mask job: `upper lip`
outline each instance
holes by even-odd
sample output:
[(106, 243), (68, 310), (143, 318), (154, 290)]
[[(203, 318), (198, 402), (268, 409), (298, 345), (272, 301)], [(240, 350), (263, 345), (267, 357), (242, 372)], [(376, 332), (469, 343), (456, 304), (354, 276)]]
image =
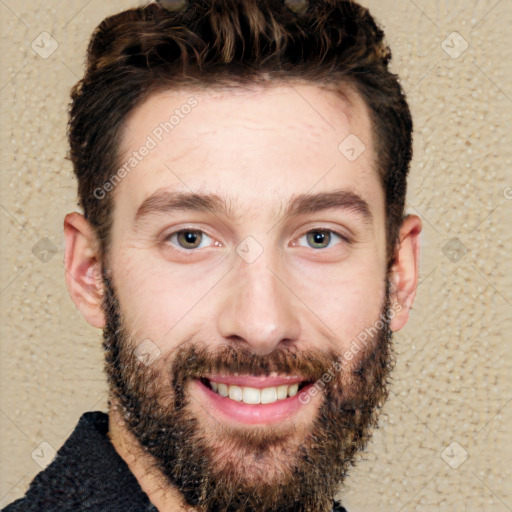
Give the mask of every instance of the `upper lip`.
[(206, 377), (208, 380), (229, 385), (237, 385), (241, 387), (251, 387), (263, 389), (263, 388), (272, 387), (283, 385), (289, 385), (303, 382), (305, 379), (299, 376), (264, 376), (242, 375), (211, 375)]

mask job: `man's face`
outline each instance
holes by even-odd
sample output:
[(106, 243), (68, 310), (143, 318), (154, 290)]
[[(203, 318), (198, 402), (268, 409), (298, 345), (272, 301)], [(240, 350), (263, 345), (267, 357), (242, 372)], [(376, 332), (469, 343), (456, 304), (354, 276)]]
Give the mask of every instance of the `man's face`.
[[(213, 510), (228, 502), (245, 510), (296, 510), (299, 502), (304, 510), (321, 510), (327, 506), (353, 456), (366, 442), (375, 406), (385, 398), (385, 380), (390, 366), (389, 329), (381, 320), (388, 307), (384, 194), (377, 175), (369, 117), (362, 101), (352, 93), (350, 106), (335, 94), (310, 85), (278, 86), (266, 90), (215, 92), (162, 92), (153, 96), (128, 116), (122, 143), (122, 164), (151, 139), (157, 144), (115, 188), (111, 245), (106, 260), (106, 330), (107, 366), (114, 404), (121, 412), (123, 426), (153, 455), (156, 468), (183, 493), (188, 502)], [(301, 196), (337, 192), (337, 197), (301, 202), (297, 210), (287, 206)], [(181, 119), (167, 135), (157, 128), (179, 109)], [(215, 196), (222, 201), (176, 200), (192, 193)], [(364, 345), (356, 339), (370, 327), (374, 334)], [(181, 109), (193, 95), (198, 106)], [(212, 381), (220, 384), (216, 392), (210, 388)]]

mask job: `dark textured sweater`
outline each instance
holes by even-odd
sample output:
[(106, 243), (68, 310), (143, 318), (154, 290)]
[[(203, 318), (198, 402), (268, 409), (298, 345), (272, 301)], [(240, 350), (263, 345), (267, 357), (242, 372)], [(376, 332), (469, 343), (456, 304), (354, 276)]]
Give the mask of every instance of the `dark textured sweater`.
[[(107, 436), (108, 428), (108, 414), (99, 411), (83, 413), (73, 432), (60, 449), (52, 463), (33, 479), (25, 496), (5, 507), (1, 512), (86, 512), (158, 512), (157, 508), (153, 505), (124, 461), (117, 452)], [(335, 502), (333, 512), (347, 512), (342, 506)]]

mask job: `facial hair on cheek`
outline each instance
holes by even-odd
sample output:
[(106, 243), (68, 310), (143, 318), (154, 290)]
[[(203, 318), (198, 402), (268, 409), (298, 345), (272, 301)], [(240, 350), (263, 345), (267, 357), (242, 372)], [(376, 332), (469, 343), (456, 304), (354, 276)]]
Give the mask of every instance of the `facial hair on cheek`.
[[(261, 357), (237, 346), (227, 346), (213, 353), (195, 344), (184, 345), (174, 354), (169, 373), (169, 382), (162, 382), (162, 369), (157, 370), (157, 365), (144, 366), (133, 354), (137, 343), (126, 331), (116, 295), (108, 273), (103, 272), (104, 281), (106, 326), (104, 330), (105, 368), (112, 396), (120, 406), (126, 427), (151, 457), (152, 468), (165, 477), (167, 482), (178, 489), (188, 505), (205, 512), (222, 511), (330, 512), (334, 495), (339, 491), (348, 469), (370, 438), (372, 429), (377, 424), (377, 412), (387, 398), (387, 380), (393, 364), (389, 318), (389, 282), (380, 318), (387, 319), (372, 340), (361, 352), (359, 363), (348, 374), (347, 370), (333, 371), (333, 361), (340, 361), (339, 354), (314, 351), (276, 351)], [(186, 387), (191, 379), (219, 371), (262, 375), (274, 372), (305, 375), (309, 380), (320, 383), (329, 370), (336, 376), (322, 388), (324, 397), (311, 429), (299, 443), (290, 444), (290, 439), (266, 427), (253, 433), (221, 426), (220, 438), (213, 444), (200, 422), (190, 410)], [(250, 478), (246, 472), (253, 462), (274, 454), (274, 462), (284, 474), (278, 479)], [(237, 455), (223, 461), (217, 454), (231, 452)]]

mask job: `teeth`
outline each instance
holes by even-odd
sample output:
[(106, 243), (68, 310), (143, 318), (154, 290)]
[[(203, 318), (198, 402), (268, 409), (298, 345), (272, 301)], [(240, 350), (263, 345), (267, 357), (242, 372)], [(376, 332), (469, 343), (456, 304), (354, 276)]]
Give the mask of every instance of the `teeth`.
[(243, 392), (241, 387), (233, 385), (232, 385), (227, 389), (229, 390), (228, 397), (236, 401), (242, 401), (243, 397)]
[(218, 388), (217, 392), (222, 396), (227, 397), (229, 393), (228, 391), (228, 387), (227, 385), (222, 383), (218, 383)]
[(273, 403), (273, 402), (277, 401), (277, 388), (273, 387), (275, 388), (266, 388), (260, 391), (260, 402), (263, 404)]
[(295, 383), (290, 385), (282, 385), (275, 387), (270, 387), (261, 389), (250, 387), (242, 387), (235, 385), (228, 385), (221, 383), (210, 381), (211, 388), (223, 397), (228, 397), (233, 400), (240, 402), (241, 401), (247, 404), (267, 404), (295, 396), (298, 392), (299, 383)]
[(261, 401), (261, 393), (259, 389), (248, 387), (244, 387), (242, 388), (243, 392), (243, 402), (247, 404), (259, 404)]
[(282, 385), (277, 387), (277, 399), (283, 399), (287, 397), (288, 395), (288, 390), (289, 386), (285, 385)]
[(296, 395), (298, 391), (298, 383), (295, 383), (289, 387), (288, 393), (290, 397), (292, 397)]

